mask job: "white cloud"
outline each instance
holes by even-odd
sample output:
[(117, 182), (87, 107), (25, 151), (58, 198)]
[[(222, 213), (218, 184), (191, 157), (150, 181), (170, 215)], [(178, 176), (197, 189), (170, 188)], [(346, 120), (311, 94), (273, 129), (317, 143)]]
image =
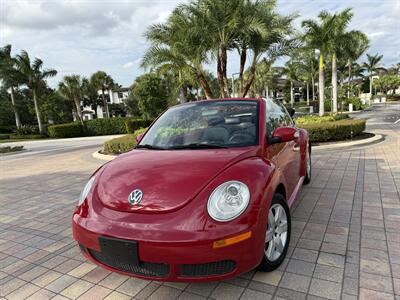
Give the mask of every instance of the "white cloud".
[[(49, 82), (54, 86), (62, 76), (73, 73), (87, 76), (98, 70), (103, 70), (111, 74), (117, 82), (123, 85), (129, 85), (144, 71), (139, 67), (141, 58), (147, 47), (143, 34), (150, 24), (165, 21), (175, 6), (187, 0), (118, 0), (114, 1), (102, 0), (0, 0), (0, 46), (11, 43), (15, 54), (25, 49), (33, 56), (42, 56), (45, 68), (55, 68), (60, 74)], [(295, 23), (300, 30), (301, 19), (316, 17), (321, 9), (325, 9), (332, 12), (353, 6), (355, 15), (350, 27), (364, 31), (371, 38), (371, 46), (368, 53), (384, 53), (384, 63), (390, 65), (400, 60), (399, 18), (400, 12), (400, 0), (362, 0), (347, 1), (343, 0), (332, 1), (324, 0), (278, 0), (279, 12), (286, 14), (297, 12), (301, 15)], [(229, 73), (237, 72), (238, 61), (235, 53), (230, 53), (232, 60), (229, 66)]]

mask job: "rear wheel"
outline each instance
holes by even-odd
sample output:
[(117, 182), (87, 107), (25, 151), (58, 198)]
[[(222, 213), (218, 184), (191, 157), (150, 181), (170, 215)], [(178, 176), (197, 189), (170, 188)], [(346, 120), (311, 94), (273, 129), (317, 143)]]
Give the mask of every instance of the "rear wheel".
[(307, 184), (310, 183), (311, 179), (312, 168), (311, 165), (311, 149), (312, 148), (308, 147), (306, 157), (306, 174), (304, 179), (303, 184)]
[(265, 242), (264, 255), (260, 264), (257, 268), (258, 270), (267, 272), (275, 270), (283, 261), (287, 253), (290, 238), (291, 228), (291, 221), (290, 212), (284, 198), (281, 194), (274, 194), (268, 214), (268, 220), (265, 238)]

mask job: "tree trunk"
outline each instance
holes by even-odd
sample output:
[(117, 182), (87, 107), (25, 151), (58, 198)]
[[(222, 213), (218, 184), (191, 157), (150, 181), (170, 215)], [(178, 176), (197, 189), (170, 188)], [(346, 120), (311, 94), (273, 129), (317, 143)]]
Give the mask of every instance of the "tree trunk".
[(247, 50), (246, 46), (244, 46), (241, 52), (240, 57), (240, 69), (239, 73), (240, 87), (240, 95), (243, 91), (243, 88), (244, 80), (243, 76), (245, 67), (245, 65), (247, 57)]
[(337, 114), (338, 110), (337, 95), (338, 94), (337, 89), (338, 88), (337, 83), (337, 62), (336, 53), (333, 53), (332, 58), (332, 101), (333, 103), (332, 108), (332, 112), (335, 114)]
[(269, 96), (269, 89), (268, 84), (265, 88), (265, 97), (268, 98)]
[(307, 101), (307, 105), (309, 106), (310, 104), (309, 89), (309, 83), (307, 80), (306, 87), (306, 95), (307, 99), (306, 97)]
[(227, 77), (227, 49), (226, 47), (222, 47), (221, 50), (221, 68), (223, 77), (224, 89), (225, 93), (225, 97), (229, 97), (231, 93), (230, 94), (229, 87), (229, 83)]
[(83, 125), (83, 119), (82, 112), (80, 104), (80, 99), (74, 97), (74, 102), (76, 109), (77, 115), (79, 120), (83, 127), (84, 123)]
[(204, 93), (206, 97), (206, 99), (212, 99), (213, 97), (213, 95), (210, 87), (207, 81), (207, 80), (202, 72), (198, 72), (200, 73), (197, 73), (197, 77), (199, 81), (201, 86), (202, 86)]
[(294, 105), (294, 101), (293, 86), (293, 82), (291, 79), (290, 84), (290, 97), (291, 107), (295, 106)]
[(34, 88), (32, 89), (34, 104), (35, 109), (38, 125), (40, 134), (44, 134), (44, 130), (41, 119), (39, 109), (37, 98), (36, 89)]
[(347, 98), (350, 98), (351, 86), (351, 79), (352, 67), (352, 63), (350, 59), (348, 62), (349, 67), (348, 65), (348, 85)]
[(315, 99), (315, 80), (313, 74), (311, 78), (312, 90), (312, 101), (316, 100)]
[(219, 85), (220, 91), (220, 96), (223, 98), (227, 97), (227, 95), (225, 93), (224, 83), (222, 66), (221, 63), (221, 57), (220, 52), (218, 49), (217, 62), (217, 80)]
[(241, 94), (241, 97), (246, 97), (247, 94), (254, 80), (255, 76), (257, 60), (258, 53), (254, 53), (254, 55), (252, 63), (250, 68), (248, 77), (243, 87), (243, 90)]
[(319, 92), (319, 116), (323, 116), (324, 114), (324, 71), (324, 59), (322, 54), (320, 54), (319, 59), (319, 82), (318, 86)]
[(370, 78), (370, 92), (372, 98), (372, 71), (370, 74), (369, 80)]
[(14, 87), (12, 86), (11, 85), (10, 90), (12, 106), (14, 112), (16, 124), (17, 129), (20, 129), (21, 127), (21, 123), (18, 111), (15, 104), (15, 100)]
[(180, 103), (186, 103), (187, 101), (187, 90), (186, 86), (182, 86), (180, 89)]
[(104, 88), (102, 88), (102, 96), (103, 104), (105, 111), (105, 118), (109, 118), (110, 117), (109, 114), (108, 106), (106, 98), (105, 100)]

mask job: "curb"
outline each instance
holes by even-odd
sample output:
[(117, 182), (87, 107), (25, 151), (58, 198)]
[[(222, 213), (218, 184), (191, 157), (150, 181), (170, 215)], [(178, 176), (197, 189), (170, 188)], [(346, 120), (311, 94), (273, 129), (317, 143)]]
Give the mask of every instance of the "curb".
[(118, 156), (112, 155), (108, 155), (99, 153), (100, 150), (97, 151), (93, 153), (92, 152), (92, 157), (96, 159), (107, 161), (110, 161), (117, 157)]
[(350, 147), (357, 146), (366, 146), (378, 143), (385, 140), (384, 136), (379, 134), (375, 134), (374, 136), (367, 139), (338, 143), (325, 145), (313, 146), (312, 147), (313, 150), (324, 150), (337, 149)]

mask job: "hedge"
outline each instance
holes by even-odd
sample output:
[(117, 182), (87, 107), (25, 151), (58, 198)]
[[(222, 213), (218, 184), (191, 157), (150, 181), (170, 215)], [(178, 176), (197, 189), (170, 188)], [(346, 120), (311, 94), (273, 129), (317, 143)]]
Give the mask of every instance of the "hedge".
[(10, 135), (8, 134), (0, 134), (0, 140), (5, 140), (10, 138)]
[(150, 126), (153, 121), (154, 120), (133, 119), (135, 120), (128, 120), (125, 122), (126, 128), (126, 132), (129, 133), (135, 133), (135, 131), (141, 128), (145, 128), (149, 126)]
[(76, 122), (72, 122), (74, 123), (68, 123), (64, 124), (54, 125), (48, 127), (48, 134), (50, 137), (57, 138), (63, 138), (78, 137), (83, 136), (83, 132), (81, 124)]
[(298, 126), (307, 130), (310, 136), (310, 142), (321, 142), (341, 140), (351, 139), (359, 135), (365, 130), (366, 120), (358, 119), (344, 119), (346, 120), (341, 120), (330, 122), (307, 124), (299, 124)]
[(109, 135), (118, 134), (133, 133), (140, 128), (147, 127), (153, 122), (150, 120), (146, 120), (134, 118), (111, 118), (109, 119), (97, 119), (86, 121), (84, 122), (84, 126), (77, 122), (70, 123), (57, 125), (52, 125), (48, 127), (48, 132), (49, 136), (57, 138), (63, 138), (85, 136), (90, 136)]
[(125, 122), (132, 118), (111, 118), (109, 119), (97, 119), (86, 121), (84, 123), (84, 134), (87, 136), (110, 135), (115, 134), (120, 134), (127, 133), (126, 128)]
[(135, 147), (136, 143), (135, 137), (146, 130), (146, 128), (141, 128), (137, 130), (132, 134), (129, 134), (122, 137), (116, 138), (113, 139), (104, 143), (103, 152), (107, 154), (119, 154), (130, 151), (131, 150)]

